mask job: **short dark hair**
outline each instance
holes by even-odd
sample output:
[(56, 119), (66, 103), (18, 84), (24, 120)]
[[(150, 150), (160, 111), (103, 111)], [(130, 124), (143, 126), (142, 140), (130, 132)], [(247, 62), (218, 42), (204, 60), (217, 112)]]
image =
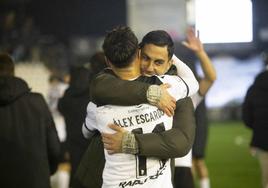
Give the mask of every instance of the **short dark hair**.
[(138, 51), (138, 39), (130, 28), (125, 26), (120, 26), (107, 33), (104, 40), (103, 46), (103, 50), (106, 57), (115, 67), (119, 68), (123, 68), (129, 66), (134, 59)]
[(173, 41), (171, 37), (166, 31), (162, 30), (155, 30), (146, 34), (143, 38), (140, 44), (139, 45), (140, 48), (142, 48), (147, 44), (153, 44), (157, 46), (161, 46), (162, 47), (167, 46), (168, 54), (168, 58), (171, 59), (174, 53), (174, 45)]
[(0, 53), (0, 75), (11, 76), (15, 75), (14, 74), (14, 63), (12, 57), (6, 53)]

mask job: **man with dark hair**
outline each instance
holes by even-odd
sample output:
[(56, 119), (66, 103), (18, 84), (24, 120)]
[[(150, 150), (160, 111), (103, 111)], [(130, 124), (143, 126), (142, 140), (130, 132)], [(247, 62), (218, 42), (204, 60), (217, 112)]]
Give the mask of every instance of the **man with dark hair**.
[[(139, 125), (146, 134), (132, 134), (130, 131), (137, 127), (139, 114), (135, 114), (138, 110), (141, 114), (150, 114), (146, 109), (157, 114), (157, 108), (144, 104), (138, 106), (122, 107), (113, 106), (105, 107), (98, 107), (95, 113), (97, 118), (91, 117), (94, 112), (94, 105), (88, 104), (88, 115), (86, 123), (86, 128), (91, 131), (97, 128), (102, 132), (112, 132), (107, 126), (108, 123), (114, 122), (113, 119), (117, 119), (117, 123), (126, 128), (128, 132), (125, 132), (123, 140), (126, 144), (122, 149), (126, 154), (121, 155), (130, 157), (127, 163), (131, 163), (130, 168), (134, 169), (122, 174), (118, 172), (123, 179), (127, 173), (130, 177), (125, 180), (117, 180), (121, 186), (128, 184), (135, 185), (134, 183), (144, 184), (153, 186), (164, 187), (163, 182), (165, 178), (166, 187), (171, 186), (171, 177), (169, 168), (169, 158), (179, 156), (184, 156), (191, 146), (194, 130), (194, 124), (192, 104), (189, 98), (178, 101), (174, 121), (180, 120), (180, 126), (176, 125), (170, 121), (171, 119), (162, 113), (157, 117), (152, 115), (150, 119), (151, 123), (145, 119), (143, 123), (148, 124), (148, 126)], [(111, 32), (112, 39), (108, 35), (108, 40), (104, 40), (104, 52), (107, 52), (107, 60), (114, 72), (107, 70), (105, 74), (112, 74), (124, 80), (143, 79), (150, 83), (154, 83), (161, 84), (161, 80), (165, 81), (169, 76), (157, 77), (141, 77), (138, 53), (138, 44), (135, 36), (129, 28), (124, 28), (126, 33), (116, 30)], [(99, 169), (99, 163), (92, 167), (92, 163), (89, 168), (87, 165), (82, 165), (84, 160), (82, 160), (81, 169), (78, 175), (82, 184), (86, 185), (88, 183), (94, 186), (98, 186), (94, 183), (94, 177), (99, 178), (101, 172), (97, 171), (95, 174), (94, 170)], [(143, 156), (153, 164), (153, 168), (148, 168), (148, 175), (145, 169), (139, 173), (141, 179), (135, 181), (135, 160), (135, 156), (130, 154), (136, 154), (137, 157)], [(109, 155), (109, 148), (106, 153), (106, 162), (103, 174), (104, 182), (104, 186), (109, 178), (110, 182), (114, 181), (108, 177), (115, 178), (108, 175), (107, 168), (112, 165), (107, 159), (117, 158), (117, 156)], [(169, 129), (173, 126), (172, 130), (167, 131), (160, 133), (148, 133), (155, 129), (154, 125), (161, 123), (156, 120), (162, 121), (167, 123), (163, 128)], [(86, 182), (81, 172), (91, 170), (93, 175), (99, 175), (92, 177), (91, 182)], [(152, 175), (157, 172), (155, 170), (164, 175), (157, 176), (155, 181), (151, 180)], [(128, 117), (129, 120), (132, 119), (131, 126), (128, 126), (123, 117)], [(93, 101), (99, 106), (104, 104), (93, 98)], [(179, 81), (181, 87), (187, 90), (185, 84), (181, 81)], [(109, 127), (115, 130), (121, 127), (113, 125)], [(159, 163), (159, 158), (164, 159), (166, 163)], [(101, 75), (96, 79), (105, 79), (105, 76)], [(123, 51), (123, 55), (119, 53), (109, 53), (119, 51)], [(173, 97), (178, 98), (175, 94), (173, 90)], [(121, 172), (125, 168), (122, 165)], [(152, 156), (158, 158), (153, 160)], [(124, 108), (124, 113), (120, 110)], [(184, 92), (184, 97), (186, 96), (186, 92)], [(93, 82), (93, 86), (97, 83)], [(147, 146), (143, 143), (148, 143)], [(96, 157), (99, 159), (102, 156)], [(134, 108), (141, 108), (140, 110)], [(113, 59), (113, 63), (110, 59)], [(139, 145), (138, 149), (136, 145)], [(163, 118), (167, 120), (162, 120)], [(159, 166), (161, 164), (164, 166)]]
[(257, 75), (255, 79), (253, 84), (249, 87), (244, 100), (242, 107), (242, 119), (244, 123), (252, 132), (252, 136), (250, 144), (250, 149), (253, 154), (257, 157), (259, 162), (261, 171), (262, 187), (264, 188), (268, 188), (268, 138), (267, 140), (268, 132), (268, 97), (267, 99), (268, 93), (268, 55), (267, 51), (262, 54), (263, 56), (264, 70)]
[[(141, 61), (142, 73), (149, 76), (156, 75), (162, 75), (166, 73), (171, 74), (175, 74), (181, 77), (189, 86), (189, 95), (192, 99), (195, 107), (197, 106), (212, 85), (216, 77), (216, 73), (212, 64), (203, 47), (202, 43), (190, 27), (187, 31), (187, 41), (183, 42), (185, 46), (195, 52), (201, 64), (202, 69), (204, 73), (204, 77), (199, 80), (200, 85), (198, 93), (191, 92), (193, 87), (192, 80), (193, 74), (186, 65), (174, 56), (172, 57), (174, 49), (174, 46), (171, 38), (167, 32), (160, 30), (152, 31), (145, 35), (140, 45), (141, 47)], [(114, 104), (123, 104), (121, 100), (131, 100), (137, 104), (140, 99), (137, 94), (141, 90), (142, 92), (141, 86), (136, 82), (132, 88), (126, 81), (118, 79), (113, 80), (114, 79), (105, 79), (105, 82), (100, 82), (95, 88), (95, 94), (100, 101), (110, 101)], [(192, 152), (190, 152), (182, 158), (177, 158), (175, 161), (175, 178), (174, 185), (176, 188), (185, 187), (194, 187), (193, 177), (191, 172), (192, 160)], [(124, 130), (118, 130), (118, 133), (111, 135), (107, 134), (104, 141), (105, 147), (109, 149), (111, 153), (121, 152), (120, 148), (123, 147), (123, 143), (120, 138), (120, 134)], [(116, 87), (117, 93), (109, 93), (99, 89), (99, 87), (109, 90)], [(133, 93), (137, 95), (130, 98), (129, 93)], [(130, 92), (126, 92), (123, 88), (128, 87)]]
[(56, 171), (60, 152), (60, 144), (52, 117), (47, 105), (42, 95), (37, 93), (32, 93), (24, 80), (21, 79), (14, 76), (14, 64), (12, 58), (6, 54), (0, 54), (0, 120), (1, 124), (0, 129), (0, 146), (1, 150), (0, 155), (0, 187), (16, 188), (18, 187), (37, 188), (46, 188), (50, 187), (50, 175)]
[[(104, 53), (110, 66), (114, 66), (118, 68), (124, 68), (129, 66), (135, 59), (137, 55), (138, 51), (138, 40), (132, 31), (127, 27), (117, 27), (106, 35), (103, 45), (103, 47)], [(128, 40), (123, 40), (124, 38), (128, 38)], [(120, 32), (120, 34), (116, 33)]]
[[(174, 53), (174, 44), (172, 39), (169, 34), (165, 31), (161, 30), (156, 30), (148, 33), (144, 36), (139, 46), (140, 46), (141, 52), (141, 60), (145, 62), (151, 62), (151, 64), (145, 63), (141, 63), (141, 67), (143, 75), (151, 76), (152, 75), (162, 75), (166, 73), (172, 64), (172, 57)], [(159, 55), (166, 55), (167, 53), (167, 58), (165, 63), (165, 58), (163, 56), (161, 59), (157, 59), (154, 61), (151, 61), (151, 58), (155, 57), (156, 52)], [(153, 52), (152, 56), (152, 57), (149, 57), (148, 56), (147, 52)], [(159, 66), (153, 66), (154, 64)]]
[[(190, 68), (177, 58), (174, 54), (174, 45), (172, 40), (170, 36), (166, 31), (160, 30), (155, 30), (157, 31), (152, 31), (145, 35), (142, 41), (139, 45), (140, 49), (140, 63), (142, 74), (146, 76), (159, 75), (163, 75), (168, 71), (169, 74), (178, 74), (181, 79), (181, 81), (186, 83), (187, 87), (187, 96), (190, 96), (195, 93), (198, 89), (198, 83), (195, 77)], [(107, 104), (108, 103), (119, 105), (128, 105), (137, 104), (137, 102), (149, 103), (155, 105), (169, 115), (173, 115), (174, 107), (172, 104), (172, 100), (166, 95), (164, 89), (160, 87), (148, 87), (151, 86), (147, 83), (133, 82), (130, 83), (126, 81), (120, 80), (112, 75), (106, 74), (106, 75), (97, 80), (92, 93), (93, 97), (102, 102)], [(118, 92), (112, 93), (106, 91), (112, 90), (114, 89)], [(126, 91), (132, 91), (133, 88), (134, 92), (130, 92), (126, 95)]]

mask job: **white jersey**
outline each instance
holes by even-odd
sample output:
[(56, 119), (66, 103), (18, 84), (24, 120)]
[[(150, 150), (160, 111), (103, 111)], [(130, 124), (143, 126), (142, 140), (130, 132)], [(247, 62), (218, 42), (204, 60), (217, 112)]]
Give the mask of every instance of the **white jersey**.
[(190, 68), (184, 63), (174, 55), (173, 54), (172, 61), (173, 59), (173, 64), (176, 66), (177, 70), (177, 75), (183, 79), (188, 86), (189, 88), (188, 92), (188, 96), (191, 96), (198, 92), (199, 86), (199, 84)]
[(177, 76), (164, 75), (160, 76), (156, 76), (160, 79), (161, 82), (170, 84), (172, 86), (166, 90), (176, 99), (176, 101), (183, 98), (187, 97), (189, 92), (189, 87), (186, 82), (185, 82), (179, 77)]
[[(158, 188), (172, 188), (170, 162), (170, 160), (161, 160), (157, 158), (136, 156), (131, 154), (124, 154), (120, 153), (111, 155), (110, 156), (106, 150), (104, 150), (106, 161), (103, 173), (103, 188), (128, 187), (147, 188), (151, 187)], [(98, 107), (94, 104), (90, 102), (87, 108), (87, 115), (85, 123), (83, 127), (83, 132), (85, 136), (90, 135), (90, 131), (97, 129), (101, 132), (110, 133), (115, 133), (106, 125), (113, 123), (118, 125), (130, 132), (136, 132), (136, 134), (149, 133), (161, 130), (162, 131), (171, 129), (172, 127), (173, 118), (169, 117), (156, 107), (146, 104), (125, 107), (121, 106), (109, 105)], [(188, 88), (185, 83), (178, 76), (169, 76), (166, 75), (158, 77), (163, 83), (168, 83), (172, 86), (167, 91), (177, 100), (186, 97)]]
[[(187, 93), (189, 93), (188, 89), (192, 87), (190, 82), (186, 83), (179, 77), (177, 76), (163, 75), (161, 76), (157, 76), (162, 83), (167, 83), (171, 85), (171, 86), (172, 87), (168, 88), (168, 92), (177, 100), (187, 97)], [(87, 108), (87, 116), (85, 122), (82, 127), (82, 132), (84, 136), (84, 137), (89, 139), (93, 134), (92, 132), (96, 128), (92, 129), (91, 125), (96, 125), (96, 114), (94, 105), (89, 105), (93, 103), (89, 103), (88, 107)]]
[(178, 167), (192, 167), (192, 149), (188, 152), (188, 155), (187, 153), (184, 157), (176, 158), (175, 159), (175, 166)]
[(205, 97), (201, 96), (198, 92), (193, 95), (191, 97), (193, 104), (195, 110), (197, 107), (201, 102), (204, 98)]
[[(104, 152), (106, 161), (103, 173), (103, 188), (131, 187), (144, 188), (154, 187), (155, 188), (172, 188), (170, 163), (170, 160), (161, 160), (156, 158), (150, 157), (138, 156), (130, 154), (121, 154), (123, 153), (109, 155), (106, 150)], [(173, 118), (164, 114), (164, 112), (153, 106), (146, 104), (140, 104), (142, 105), (129, 106), (125, 107), (119, 106), (107, 105), (99, 107), (95, 106), (96, 110), (96, 125), (91, 124), (86, 126), (91, 129), (97, 129), (101, 132), (110, 133), (115, 133), (107, 125), (111, 123), (114, 123), (130, 132), (135, 132), (136, 134), (149, 133), (168, 130), (171, 129)], [(89, 103), (88, 108), (94, 108), (94, 103)]]

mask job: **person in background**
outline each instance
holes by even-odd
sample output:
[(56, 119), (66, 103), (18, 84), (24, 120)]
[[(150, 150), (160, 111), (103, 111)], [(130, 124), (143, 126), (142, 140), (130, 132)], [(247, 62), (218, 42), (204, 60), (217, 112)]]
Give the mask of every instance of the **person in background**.
[(89, 61), (90, 77), (91, 80), (100, 72), (107, 67), (107, 66), (104, 53), (103, 51), (99, 51), (95, 53), (91, 56), (91, 57)]
[(52, 176), (51, 177), (51, 184), (52, 188), (67, 188), (69, 187), (70, 175), (70, 168), (68, 152), (66, 148), (66, 127), (63, 116), (60, 113), (57, 108), (59, 98), (61, 98), (65, 90), (68, 86), (68, 84), (63, 81), (59, 74), (55, 75), (56, 74), (52, 74), (49, 79), (49, 88), (47, 96), (48, 105), (53, 117), (61, 144), (61, 157), (57, 172)]
[(66, 126), (66, 150), (68, 151), (70, 160), (71, 168), (71, 174), (70, 185), (72, 185), (72, 181), (73, 175), (76, 169), (81, 157), (87, 146), (87, 140), (83, 136), (81, 132), (81, 126), (85, 117), (86, 113), (86, 107), (89, 101), (89, 69), (82, 67), (71, 67), (70, 72), (70, 80), (69, 87), (65, 91), (63, 95), (58, 102), (58, 109), (60, 113), (64, 118)]
[(262, 173), (262, 182), (263, 188), (268, 188), (268, 138), (267, 140), (268, 132), (268, 97), (267, 99), (268, 93), (268, 52), (262, 54), (264, 59), (265, 70), (256, 76), (254, 83), (250, 86), (246, 94), (242, 107), (242, 119), (245, 125), (252, 130), (253, 133), (250, 145), (252, 153), (256, 155), (259, 161)]
[[(194, 187), (193, 178), (190, 170), (193, 162), (193, 169), (199, 180), (199, 188), (209, 188), (210, 186), (208, 171), (204, 159), (204, 152), (206, 143), (207, 133), (203, 131), (204, 127), (200, 127), (200, 123), (198, 117), (196, 117), (196, 130), (195, 141), (193, 147), (193, 151), (189, 152), (185, 157), (181, 158), (175, 159), (175, 166), (176, 164), (175, 173), (175, 182), (176, 188), (190, 188)], [(194, 52), (200, 63), (204, 76), (198, 78), (199, 85), (199, 89), (197, 93), (191, 96), (195, 109), (196, 109), (203, 100), (205, 96), (213, 84), (216, 79), (216, 72), (214, 67), (210, 59), (205, 51), (202, 43), (199, 38), (199, 31), (196, 36), (193, 29), (189, 27), (186, 32), (187, 40), (181, 43), (189, 49)], [(187, 178), (191, 178), (191, 180), (187, 180)], [(192, 158), (192, 154), (193, 156), (193, 161)]]
[(50, 175), (56, 171), (58, 166), (60, 151), (60, 144), (53, 119), (48, 107), (43, 96), (41, 94), (31, 92), (26, 82), (20, 78), (14, 76), (14, 71), (15, 67), (12, 58), (7, 54), (0, 54), (0, 123), (0, 146), (1, 150), (0, 155), (0, 187), (11, 188), (25, 187), (30, 188), (50, 188)]
[(87, 105), (90, 99), (90, 85), (91, 79), (95, 77), (98, 73), (106, 67), (104, 52), (98, 51), (92, 55), (88, 63), (82, 66), (76, 66), (71, 67), (70, 76), (70, 81), (69, 86), (65, 92), (62, 98), (59, 99), (58, 105), (58, 109), (64, 117), (66, 125), (67, 131), (67, 149), (70, 155), (71, 169), (71, 178), (70, 185), (73, 186), (73, 176), (77, 168), (83, 154), (87, 147), (88, 142), (83, 136), (81, 131), (83, 122), (86, 116), (86, 111)]

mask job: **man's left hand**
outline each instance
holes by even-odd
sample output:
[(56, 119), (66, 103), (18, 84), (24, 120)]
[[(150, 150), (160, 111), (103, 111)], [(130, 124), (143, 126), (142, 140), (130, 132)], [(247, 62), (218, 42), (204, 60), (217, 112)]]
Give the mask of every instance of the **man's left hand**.
[(112, 130), (116, 131), (115, 133), (111, 134), (105, 133), (101, 133), (102, 137), (102, 140), (104, 144), (104, 148), (108, 151), (109, 154), (120, 153), (122, 153), (122, 142), (123, 136), (126, 131), (126, 130), (114, 124), (110, 124), (108, 125)]

